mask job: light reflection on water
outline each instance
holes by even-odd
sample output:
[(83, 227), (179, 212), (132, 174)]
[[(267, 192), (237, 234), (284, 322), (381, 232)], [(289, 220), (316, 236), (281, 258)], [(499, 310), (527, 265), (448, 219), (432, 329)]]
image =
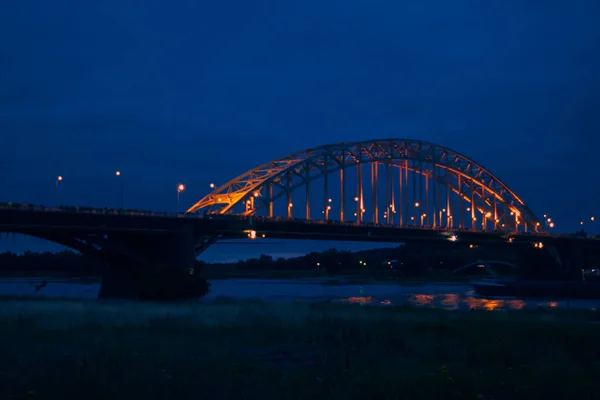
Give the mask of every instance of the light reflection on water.
[[(340, 279), (227, 279), (212, 281), (211, 293), (204, 298), (209, 301), (221, 298), (242, 299), (260, 299), (268, 301), (330, 301), (338, 303), (389, 306), (410, 305), (419, 307), (449, 309), (517, 310), (525, 308), (560, 308), (597, 309), (600, 305), (600, 300), (569, 300), (497, 298), (481, 298), (476, 296), (471, 285), (446, 283), (417, 285), (384, 283), (361, 283), (345, 282)], [(87, 282), (79, 280), (48, 280), (48, 285), (40, 290), (39, 295), (51, 297), (96, 298), (100, 285), (96, 282)], [(35, 285), (43, 279), (12, 278), (0, 280), (0, 295), (19, 295), (32, 296), (35, 291)]]
[[(433, 294), (416, 294), (407, 296), (406, 301), (402, 302), (400, 298), (393, 302), (391, 299), (378, 299), (371, 296), (363, 297), (350, 297), (337, 300), (342, 303), (352, 303), (372, 305), (403, 305), (407, 304), (419, 307), (434, 308), (439, 308), (451, 310), (464, 309), (483, 309), (491, 311), (496, 310), (517, 310), (525, 308), (528, 305), (525, 300), (519, 299), (488, 299), (476, 297), (472, 295), (466, 295), (463, 297), (456, 293)], [(558, 307), (558, 302), (530, 301), (529, 306), (538, 307)]]

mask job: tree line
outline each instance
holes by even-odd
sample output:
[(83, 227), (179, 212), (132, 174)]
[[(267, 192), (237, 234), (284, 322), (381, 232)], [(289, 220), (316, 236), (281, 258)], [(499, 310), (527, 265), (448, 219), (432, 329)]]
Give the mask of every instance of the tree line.
[[(516, 247), (499, 246), (495, 247), (463, 246), (448, 242), (438, 243), (413, 243), (392, 247), (354, 252), (331, 249), (321, 252), (312, 252), (299, 257), (289, 258), (275, 258), (264, 254), (257, 257), (239, 261), (234, 263), (214, 263), (203, 261), (196, 261), (195, 271), (201, 274), (203, 270), (245, 272), (254, 271), (277, 270), (299, 271), (304, 270), (322, 270), (331, 274), (341, 273), (345, 271), (386, 269), (396, 271), (405, 276), (423, 276), (434, 270), (450, 271), (479, 260), (489, 260), (506, 261), (516, 264), (522, 264), (525, 256), (527, 265), (539, 264), (540, 268), (536, 272), (547, 270), (548, 263), (534, 254), (535, 260)], [(101, 277), (107, 269), (107, 264), (95, 258), (69, 250), (54, 253), (48, 252), (39, 253), (28, 251), (22, 254), (8, 252), (0, 253), (0, 276), (36, 276)]]

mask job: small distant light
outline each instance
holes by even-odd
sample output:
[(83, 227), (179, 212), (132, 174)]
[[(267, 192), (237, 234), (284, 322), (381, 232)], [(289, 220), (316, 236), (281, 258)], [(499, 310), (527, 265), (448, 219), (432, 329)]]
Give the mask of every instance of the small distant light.
[(215, 186), (215, 184), (214, 183), (210, 183), (209, 187), (212, 188), (216, 187)]

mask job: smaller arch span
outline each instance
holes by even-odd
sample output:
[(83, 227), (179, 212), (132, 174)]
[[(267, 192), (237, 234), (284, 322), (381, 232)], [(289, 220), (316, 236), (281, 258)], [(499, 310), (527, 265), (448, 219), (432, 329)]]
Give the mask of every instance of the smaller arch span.
[(494, 270), (494, 265), (498, 265), (511, 268), (515, 270), (519, 268), (516, 264), (509, 262), (505, 261), (487, 260), (489, 261), (478, 260), (478, 261), (470, 263), (461, 267), (457, 268), (452, 271), (452, 274), (459, 273), (462, 271), (467, 270), (474, 267), (478, 267), (479, 265), (483, 265), (488, 273), (493, 276), (498, 276), (498, 273)]

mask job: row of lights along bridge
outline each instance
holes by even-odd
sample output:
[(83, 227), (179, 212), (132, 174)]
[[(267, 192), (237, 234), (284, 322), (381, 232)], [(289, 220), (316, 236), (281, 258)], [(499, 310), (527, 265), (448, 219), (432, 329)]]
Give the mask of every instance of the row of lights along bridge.
[[(122, 178), (120, 178), (122, 175), (121, 171), (117, 170), (115, 173), (115, 176), (120, 179), (120, 193), (119, 208), (124, 209), (124, 186)], [(179, 182), (176, 187), (177, 195), (177, 204), (180, 205), (180, 198), (181, 194), (185, 189), (185, 185)], [(58, 195), (58, 191), (60, 186), (60, 182), (64, 179), (62, 175), (58, 175), (56, 179), (57, 203), (59, 203)]]
[[(186, 188), (184, 184), (178, 183), (176, 186), (177, 200), (177, 204), (180, 205), (180, 198), (181, 194)], [(544, 214), (544, 220), (547, 228), (555, 228), (555, 222), (546, 214)], [(123, 182), (121, 179), (120, 198), (120, 208), (124, 208), (124, 187)], [(420, 225), (424, 228), (427, 215), (425, 213), (420, 216)], [(63, 181), (63, 176), (59, 175), (56, 180), (56, 189), (59, 190), (59, 183)], [(441, 222), (444, 213), (447, 213), (445, 208), (439, 211), (439, 218)], [(327, 214), (331, 209), (331, 205), (328, 205), (326, 210), (321, 211), (323, 214)], [(120, 171), (116, 171), (115, 175), (118, 179), (122, 175)], [(387, 211), (384, 211), (383, 216), (384, 220), (388, 218)], [(215, 189), (215, 184), (210, 182), (209, 186), (211, 189)], [(247, 200), (247, 208), (252, 206), (251, 200)], [(491, 218), (492, 216), (490, 212), (485, 215), (485, 218)], [(415, 202), (414, 204), (415, 208), (420, 206), (420, 202)], [(593, 216), (589, 218), (591, 222), (595, 222), (595, 217)], [(292, 209), (293, 204), (289, 202), (288, 208)], [(354, 201), (358, 203), (359, 198), (355, 196)], [(579, 222), (581, 226), (585, 225), (583, 220)], [(392, 213), (397, 213), (392, 205)], [(467, 206), (466, 211), (470, 212), (471, 208)], [(331, 203), (333, 199), (329, 198), (327, 202)], [(411, 221), (415, 221), (415, 217), (411, 216)], [(362, 212), (367, 212), (363, 207)], [(452, 216), (448, 216), (448, 219), (452, 219)], [(355, 218), (358, 213), (354, 213)]]

